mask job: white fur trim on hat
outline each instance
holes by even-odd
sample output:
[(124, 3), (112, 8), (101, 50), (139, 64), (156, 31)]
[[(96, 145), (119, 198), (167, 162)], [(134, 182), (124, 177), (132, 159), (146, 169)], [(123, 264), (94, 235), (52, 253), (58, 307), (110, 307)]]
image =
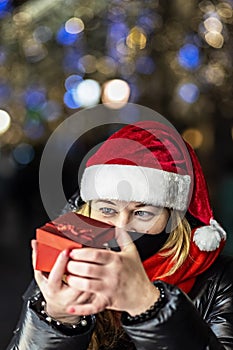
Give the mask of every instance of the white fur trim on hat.
[(173, 173), (158, 169), (129, 165), (108, 164), (92, 165), (85, 169), (81, 183), (81, 196), (84, 201), (87, 201), (97, 199), (133, 201), (159, 206), (171, 208), (183, 211), (187, 209), (189, 194), (190, 182), (191, 180), (189, 175), (182, 175)]
[(201, 251), (213, 251), (219, 248), (222, 239), (226, 240), (226, 233), (224, 229), (220, 226), (216, 220), (212, 219), (210, 221), (210, 225), (204, 226), (197, 229), (196, 230), (194, 234), (193, 240), (197, 246)]

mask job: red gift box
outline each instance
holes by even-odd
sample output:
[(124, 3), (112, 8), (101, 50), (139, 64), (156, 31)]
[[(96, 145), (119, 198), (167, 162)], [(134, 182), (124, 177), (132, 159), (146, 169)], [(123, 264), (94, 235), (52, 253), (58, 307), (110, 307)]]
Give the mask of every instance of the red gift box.
[(36, 229), (37, 250), (36, 265), (36, 269), (45, 272), (50, 272), (59, 254), (62, 250), (69, 249), (86, 247), (103, 248), (108, 247), (108, 242), (114, 239), (115, 233), (114, 227), (107, 224), (73, 212), (70, 212), (57, 218), (41, 227)]

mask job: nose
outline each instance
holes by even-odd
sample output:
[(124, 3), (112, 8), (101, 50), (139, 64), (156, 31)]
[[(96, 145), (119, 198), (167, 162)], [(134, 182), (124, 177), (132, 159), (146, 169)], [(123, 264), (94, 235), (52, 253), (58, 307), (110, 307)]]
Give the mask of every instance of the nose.
[(129, 212), (123, 210), (119, 212), (117, 216), (114, 220), (114, 225), (119, 228), (124, 228), (126, 230), (134, 230), (132, 226), (132, 218)]

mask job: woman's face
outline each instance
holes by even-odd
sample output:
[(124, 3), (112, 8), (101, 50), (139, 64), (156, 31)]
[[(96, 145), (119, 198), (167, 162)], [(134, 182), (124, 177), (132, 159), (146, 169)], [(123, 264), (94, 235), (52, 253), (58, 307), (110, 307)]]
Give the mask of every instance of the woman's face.
[(92, 218), (109, 224), (118, 227), (126, 229), (128, 231), (134, 231), (142, 233), (157, 234), (163, 231), (166, 226), (169, 217), (169, 213), (167, 209), (150, 205), (146, 205), (139, 202), (128, 202), (116, 200), (102, 200), (94, 200), (90, 202), (91, 210), (91, 216)]

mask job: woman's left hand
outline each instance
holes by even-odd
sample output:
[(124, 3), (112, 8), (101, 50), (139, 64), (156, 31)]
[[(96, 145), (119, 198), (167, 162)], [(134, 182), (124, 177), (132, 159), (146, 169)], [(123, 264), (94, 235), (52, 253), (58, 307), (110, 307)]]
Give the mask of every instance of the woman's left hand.
[(80, 291), (92, 293), (92, 296), (87, 303), (79, 305), (72, 305), (67, 311), (71, 313), (81, 315), (94, 314), (107, 309), (126, 311), (133, 316), (141, 313), (148, 309), (159, 297), (159, 292), (150, 281), (145, 271), (136, 248), (134, 244), (126, 231), (122, 229), (116, 228), (116, 238), (121, 249), (120, 253), (108, 250), (89, 248), (73, 249), (70, 254), (71, 259), (67, 265), (68, 274), (67, 281), (69, 286)]

